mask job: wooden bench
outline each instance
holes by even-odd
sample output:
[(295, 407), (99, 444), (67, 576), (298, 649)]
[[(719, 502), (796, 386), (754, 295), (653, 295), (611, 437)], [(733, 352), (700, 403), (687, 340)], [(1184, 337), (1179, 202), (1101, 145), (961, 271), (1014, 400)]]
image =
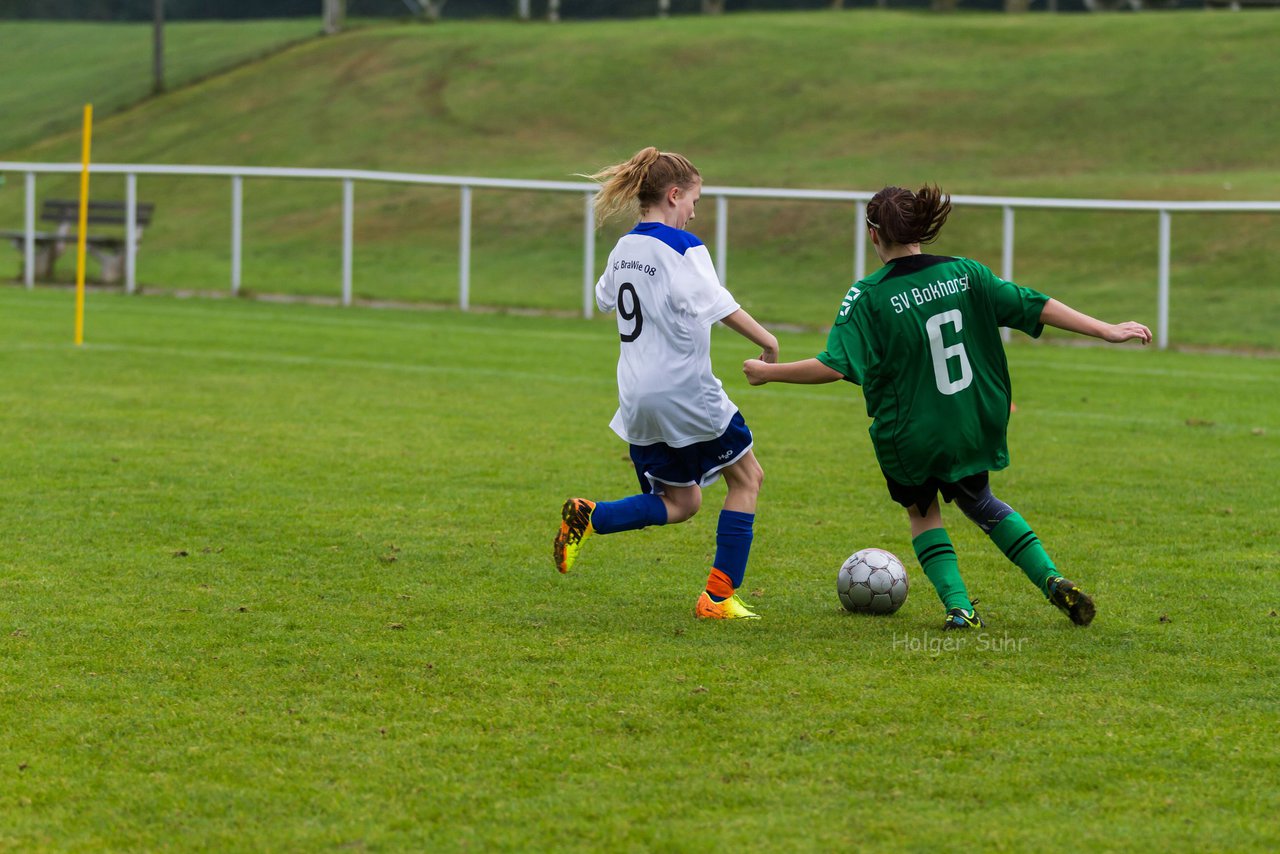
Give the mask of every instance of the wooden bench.
[[(46, 199), (42, 205), (40, 221), (58, 224), (54, 231), (39, 231), (34, 233), (35, 251), (34, 277), (43, 280), (52, 280), (57, 259), (66, 251), (75, 247), (78, 239), (79, 201), (74, 199)], [(86, 249), (100, 264), (102, 283), (118, 284), (123, 278), (125, 254), (127, 247), (127, 234), (91, 233), (86, 235)], [(121, 201), (92, 201), (88, 203), (87, 220), (90, 226), (119, 226), (123, 231), (127, 226), (127, 205)], [(151, 224), (154, 203), (136, 203), (135, 246), (140, 242), (144, 228)], [(9, 238), (18, 251), (25, 253), (26, 232), (22, 230), (3, 230), (0, 235)]]

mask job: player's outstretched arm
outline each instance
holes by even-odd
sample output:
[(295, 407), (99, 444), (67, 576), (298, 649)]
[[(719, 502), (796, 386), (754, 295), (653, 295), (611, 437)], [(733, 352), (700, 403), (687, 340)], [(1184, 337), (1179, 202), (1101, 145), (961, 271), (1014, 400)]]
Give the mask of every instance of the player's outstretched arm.
[(779, 347), (776, 337), (762, 326), (748, 313), (740, 308), (721, 320), (724, 325), (761, 347), (762, 351), (759, 360), (770, 363), (775, 363), (778, 357)]
[(1118, 343), (1137, 338), (1144, 345), (1151, 341), (1152, 336), (1148, 327), (1140, 323), (1133, 321), (1116, 324), (1109, 324), (1078, 311), (1051, 297), (1044, 306), (1040, 319), (1043, 324), (1069, 331), (1098, 338), (1113, 343)]
[(836, 381), (844, 378), (842, 374), (830, 368), (815, 358), (800, 361), (777, 364), (770, 364), (757, 359), (745, 360), (743, 367), (744, 373), (751, 385), (762, 385), (769, 382), (784, 382), (802, 384), (818, 384)]

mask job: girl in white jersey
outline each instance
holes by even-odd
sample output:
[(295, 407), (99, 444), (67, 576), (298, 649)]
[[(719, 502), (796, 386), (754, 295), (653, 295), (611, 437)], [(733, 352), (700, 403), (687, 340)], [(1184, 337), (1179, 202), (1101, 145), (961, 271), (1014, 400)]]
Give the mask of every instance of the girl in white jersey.
[(619, 406), (610, 426), (629, 446), (642, 492), (617, 501), (599, 502), (571, 497), (562, 506), (562, 522), (554, 543), (554, 558), (561, 573), (570, 570), (587, 536), (682, 522), (693, 516), (702, 504), (702, 489), (724, 476), (728, 490), (718, 524), (715, 562), (694, 610), (697, 617), (717, 619), (758, 618), (734, 592), (742, 584), (752, 539), (754, 516), (763, 472), (752, 451), (752, 433), (712, 372), (710, 357), (710, 329), (717, 320), (762, 348), (760, 360), (777, 362), (778, 340), (741, 308), (719, 281), (706, 248), (698, 238), (683, 230), (693, 217), (701, 192), (701, 174), (684, 156), (647, 147), (629, 160), (588, 176), (602, 184), (596, 207), (600, 222), (621, 210), (639, 207), (640, 222), (619, 240), (595, 289), (600, 311), (615, 311), (621, 345), (617, 369)]

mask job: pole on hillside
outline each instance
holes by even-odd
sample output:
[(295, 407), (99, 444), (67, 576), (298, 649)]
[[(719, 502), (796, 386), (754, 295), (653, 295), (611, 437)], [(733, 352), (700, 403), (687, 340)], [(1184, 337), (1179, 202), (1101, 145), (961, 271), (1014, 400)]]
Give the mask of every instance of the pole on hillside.
[(531, 0), (518, 0), (517, 7), (517, 15), (520, 20), (527, 21), (531, 19)]
[(75, 304), (74, 342), (77, 347), (83, 345), (84, 317), (86, 249), (87, 241), (87, 215), (89, 199), (89, 173), (92, 126), (92, 104), (86, 104), (84, 108), (78, 225), (77, 244), (77, 262)]
[(153, 0), (153, 94), (160, 94), (165, 90), (164, 79), (164, 40), (163, 36), (164, 24), (164, 0)]
[(344, 11), (344, 0), (323, 0), (323, 31), (325, 35), (332, 35), (341, 31), (343, 25)]

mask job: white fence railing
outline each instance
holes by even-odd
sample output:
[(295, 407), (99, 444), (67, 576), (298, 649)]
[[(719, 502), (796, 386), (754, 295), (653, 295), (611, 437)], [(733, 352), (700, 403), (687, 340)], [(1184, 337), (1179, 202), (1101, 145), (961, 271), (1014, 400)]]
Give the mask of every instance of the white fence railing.
[[(583, 253), (582, 316), (592, 317), (595, 262), (594, 183), (447, 176), (358, 170), (256, 167), (117, 164), (92, 164), (91, 174), (124, 174), (126, 183), (126, 216), (125, 291), (136, 291), (136, 230), (137, 176), (164, 175), (223, 177), (231, 180), (231, 292), (239, 294), (242, 268), (243, 181), (247, 178), (317, 179), (342, 182), (342, 230), (341, 301), (346, 306), (352, 301), (354, 194), (355, 182), (376, 182), (458, 187), (460, 192), (459, 265), (459, 307), (465, 311), (470, 305), (472, 190), (480, 188), (580, 193), (583, 197)], [(1280, 213), (1280, 202), (1130, 201), (954, 195), (952, 205), (1003, 209), (1002, 278), (1013, 279), (1015, 210), (1040, 209), (1152, 212), (1158, 214), (1157, 312), (1156, 341), (1161, 350), (1168, 346), (1169, 279), (1171, 250), (1171, 215), (1178, 212)], [(727, 283), (728, 255), (728, 199), (742, 198), (853, 203), (856, 207), (854, 235), (854, 278), (865, 276), (866, 230), (860, 227), (873, 192), (705, 186), (702, 195), (714, 198), (716, 207), (715, 247), (717, 271)], [(36, 175), (80, 172), (80, 164), (0, 162), (0, 171), (24, 174), (25, 197), (24, 238), (24, 282), (32, 288), (35, 262)]]

